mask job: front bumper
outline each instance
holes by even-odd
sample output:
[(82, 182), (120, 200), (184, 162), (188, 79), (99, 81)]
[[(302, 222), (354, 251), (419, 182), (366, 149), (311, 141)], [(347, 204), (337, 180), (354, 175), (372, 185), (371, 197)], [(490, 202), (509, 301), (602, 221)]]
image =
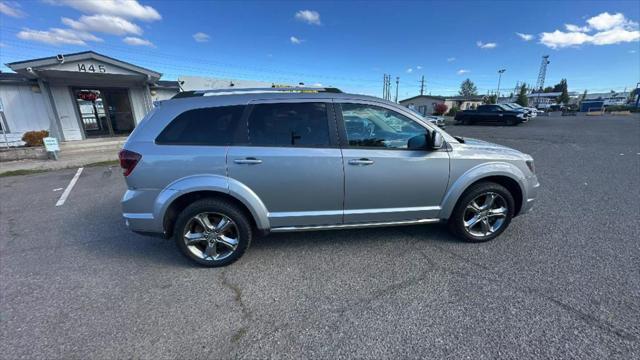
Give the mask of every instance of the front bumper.
[(538, 192), (540, 185), (535, 174), (527, 179), (527, 185), (524, 193), (522, 206), (518, 215), (526, 214), (526, 213), (530, 212), (534, 205)]

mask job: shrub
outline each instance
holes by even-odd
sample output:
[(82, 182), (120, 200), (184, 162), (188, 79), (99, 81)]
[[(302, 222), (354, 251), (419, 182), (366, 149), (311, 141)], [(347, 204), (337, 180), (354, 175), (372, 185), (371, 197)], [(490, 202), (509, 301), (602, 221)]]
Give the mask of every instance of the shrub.
[(460, 109), (456, 106), (454, 106), (448, 111), (447, 115), (450, 116), (455, 116), (456, 114), (459, 110)]
[(434, 107), (434, 114), (437, 115), (442, 115), (446, 113), (447, 109), (448, 108), (446, 104), (442, 103), (436, 103)]
[(30, 147), (39, 146), (43, 146), (43, 138), (47, 137), (49, 136), (49, 132), (45, 130), (41, 130), (39, 131), (29, 131), (24, 133), (22, 139), (22, 141), (26, 143), (26, 146)]
[(605, 112), (620, 111), (640, 112), (640, 108), (636, 108), (635, 106), (623, 105), (610, 105), (605, 108)]

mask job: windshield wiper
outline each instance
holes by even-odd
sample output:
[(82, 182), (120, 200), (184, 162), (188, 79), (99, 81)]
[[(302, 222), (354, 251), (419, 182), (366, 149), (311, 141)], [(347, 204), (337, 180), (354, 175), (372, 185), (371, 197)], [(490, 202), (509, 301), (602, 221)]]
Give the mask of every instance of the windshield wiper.
[(455, 139), (459, 141), (459, 142), (464, 144), (465, 142), (465, 141), (464, 137), (460, 136), (454, 136)]

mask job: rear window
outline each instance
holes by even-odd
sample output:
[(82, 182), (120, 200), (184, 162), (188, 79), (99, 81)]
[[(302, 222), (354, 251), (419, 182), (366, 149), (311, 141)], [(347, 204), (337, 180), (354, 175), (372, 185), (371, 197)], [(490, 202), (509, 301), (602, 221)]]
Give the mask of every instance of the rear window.
[(156, 139), (156, 143), (166, 145), (230, 145), (232, 142), (245, 106), (225, 106), (223, 107), (218, 107), (195, 109), (184, 112), (171, 121)]
[(277, 103), (275, 104), (263, 104), (255, 105), (248, 120), (249, 140), (250, 144), (254, 146), (301, 147), (330, 146), (327, 110), (327, 105), (323, 103)]

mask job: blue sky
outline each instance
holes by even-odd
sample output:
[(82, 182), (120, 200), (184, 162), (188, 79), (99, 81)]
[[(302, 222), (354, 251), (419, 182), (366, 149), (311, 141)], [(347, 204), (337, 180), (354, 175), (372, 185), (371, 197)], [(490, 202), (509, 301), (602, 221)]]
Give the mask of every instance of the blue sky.
[(400, 77), (400, 98), (416, 95), (419, 90), (419, 78), (425, 76), (427, 93), (449, 95), (457, 92), (460, 82), (469, 76), (483, 93), (497, 88), (497, 69), (505, 68), (501, 89), (513, 89), (517, 80), (535, 84), (542, 55), (551, 55), (546, 84), (551, 85), (566, 77), (571, 91), (601, 92), (635, 87), (640, 78), (640, 47), (638, 25), (640, 18), (640, 1), (545, 2), (541, 1), (355, 2), (288, 2), (127, 1), (68, 0), (14, 1), (1, 0), (0, 5), (0, 62), (4, 63), (62, 53), (92, 50), (162, 72), (165, 79), (174, 79), (181, 75), (194, 75), (251, 79), (275, 82), (333, 85), (348, 91), (381, 96), (383, 73)]

